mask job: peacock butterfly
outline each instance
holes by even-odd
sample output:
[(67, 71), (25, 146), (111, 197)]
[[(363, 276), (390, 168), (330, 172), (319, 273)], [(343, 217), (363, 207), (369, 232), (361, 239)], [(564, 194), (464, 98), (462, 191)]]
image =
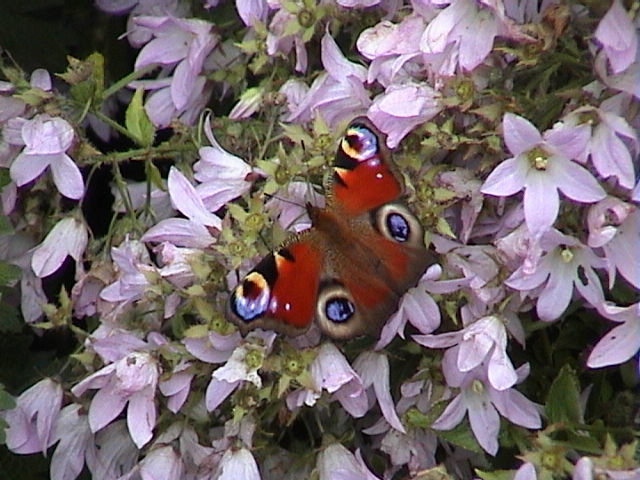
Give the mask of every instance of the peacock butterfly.
[(400, 200), (405, 188), (386, 145), (386, 138), (367, 118), (361, 117), (352, 121), (338, 147), (332, 178), (328, 185), (325, 209), (306, 204), (312, 227), (295, 235), (277, 250), (260, 261), (231, 293), (227, 305), (227, 318), (238, 325), (243, 334), (255, 328), (271, 329), (293, 336), (305, 332), (314, 320), (324, 334), (335, 339), (346, 339), (365, 334), (377, 335), (385, 322), (395, 311), (403, 294), (414, 285), (432, 261), (423, 241), (423, 229), (415, 216)]

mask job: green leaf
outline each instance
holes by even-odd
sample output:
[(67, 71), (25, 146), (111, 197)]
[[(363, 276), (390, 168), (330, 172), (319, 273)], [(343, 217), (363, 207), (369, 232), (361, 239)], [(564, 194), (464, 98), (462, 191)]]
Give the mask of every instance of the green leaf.
[(474, 469), (477, 476), (483, 480), (510, 480), (514, 477), (514, 472), (510, 470), (483, 471), (478, 469)]
[(551, 423), (578, 423), (582, 422), (582, 409), (580, 403), (580, 393), (578, 380), (573, 369), (565, 364), (554, 380), (549, 390), (545, 407), (545, 412), (547, 417)]
[(20, 278), (21, 274), (21, 269), (17, 266), (0, 261), (0, 286), (6, 286), (11, 284)]
[(472, 433), (467, 421), (458, 424), (453, 430), (442, 430), (434, 431), (437, 436), (451, 443), (476, 453), (483, 453), (483, 451)]
[(0, 382), (0, 410), (6, 410), (13, 409), (16, 405), (14, 398), (6, 391), (4, 385)]
[(1, 168), (0, 169), (0, 189), (1, 189), (5, 186), (10, 183), (11, 179), (10, 176), (10, 172), (9, 168), (3, 168), (5, 167)]
[(13, 227), (9, 219), (9, 217), (5, 216), (0, 216), (0, 235), (3, 235), (12, 234), (14, 231)]
[(155, 129), (148, 117), (143, 106), (143, 92), (142, 88), (138, 88), (135, 93), (126, 111), (125, 118), (125, 125), (132, 138), (141, 146), (148, 147), (152, 145), (155, 134)]

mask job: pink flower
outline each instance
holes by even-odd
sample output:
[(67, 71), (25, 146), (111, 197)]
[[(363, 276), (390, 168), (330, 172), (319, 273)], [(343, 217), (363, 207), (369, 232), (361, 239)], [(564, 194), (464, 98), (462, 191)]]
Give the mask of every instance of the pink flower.
[(588, 142), (587, 151), (596, 170), (604, 178), (615, 177), (620, 185), (626, 189), (632, 189), (635, 183), (634, 157), (637, 155), (639, 147), (637, 134), (624, 117), (629, 97), (625, 94), (618, 94), (603, 101), (599, 108), (589, 107), (583, 107), (576, 110), (567, 116), (567, 121), (579, 122), (581, 117), (586, 116), (591, 117), (596, 116), (592, 128), (591, 137)]
[(618, 74), (624, 71), (635, 61), (638, 44), (638, 39), (636, 28), (620, 0), (614, 0), (606, 15), (602, 18), (595, 32), (594, 37), (602, 46), (607, 57), (613, 73)]
[[(496, 455), (498, 448), (498, 437), (500, 426), (500, 421), (498, 413), (518, 425), (531, 429), (540, 428), (541, 420), (536, 405), (513, 388), (502, 390), (497, 390), (487, 381), (486, 366), (482, 366), (466, 373), (460, 372), (456, 366), (456, 348), (445, 351), (442, 364), (443, 372), (448, 385), (453, 387), (460, 388), (460, 393), (451, 401), (437, 420), (432, 424), (432, 428), (439, 430), (450, 430), (460, 423), (467, 413), (471, 428), (481, 447), (491, 455)], [(528, 374), (528, 365), (523, 365), (517, 371), (519, 382), (523, 380)]]
[(203, 20), (195, 19), (185, 19), (165, 16), (161, 17), (141, 16), (134, 19), (135, 24), (148, 28), (152, 31), (155, 38), (145, 45), (139, 53), (135, 63), (135, 68), (139, 69), (148, 65), (162, 65), (168, 67), (175, 67), (170, 88), (172, 102), (178, 112), (184, 110), (190, 101), (194, 90), (202, 90), (202, 87), (196, 89), (196, 81), (203, 68), (205, 59), (217, 44), (218, 40), (217, 36), (212, 33), (212, 24)]
[(368, 468), (365, 464), (359, 451), (357, 451), (355, 456), (341, 444), (337, 443), (332, 443), (325, 448), (319, 453), (316, 466), (320, 480), (380, 480)]
[(300, 123), (310, 120), (316, 110), (331, 127), (339, 122), (363, 112), (368, 108), (371, 102), (363, 84), (366, 79), (366, 68), (351, 62), (346, 59), (331, 36), (327, 33), (323, 37), (321, 43), (321, 57), (326, 73), (321, 74), (314, 82), (305, 97), (295, 109), (286, 117), (286, 121)]
[(151, 264), (148, 252), (142, 243), (136, 241), (132, 241), (127, 238), (120, 247), (114, 247), (111, 252), (113, 261), (117, 266), (119, 271), (117, 280), (103, 289), (100, 294), (101, 298), (109, 302), (118, 303), (125, 305), (141, 299), (150, 284), (147, 275), (157, 275), (157, 268)]
[(72, 217), (68, 217), (59, 221), (51, 230), (43, 242), (34, 249), (33, 255), (31, 261), (31, 266), (36, 276), (42, 278), (50, 275), (59, 269), (69, 255), (78, 263), (82, 261), (82, 256), (86, 248), (88, 241), (88, 234), (87, 229), (84, 223), (77, 219)]
[(178, 246), (205, 249), (216, 241), (210, 230), (219, 231), (222, 227), (222, 222), (220, 218), (211, 212), (206, 206), (198, 191), (180, 171), (173, 166), (170, 170), (167, 183), (172, 205), (187, 218), (171, 218), (163, 220), (148, 230), (140, 239), (145, 242), (161, 242), (166, 241)]
[(72, 145), (74, 138), (73, 128), (63, 119), (59, 117), (52, 117), (46, 114), (40, 114), (31, 119), (24, 122), (21, 129), (21, 136), (25, 146), (22, 152), (15, 158), (10, 170), (11, 178), (19, 187), (38, 177), (49, 167), (53, 176), (53, 180), (60, 193), (66, 197), (76, 200), (82, 198), (84, 191), (84, 183), (80, 170), (70, 157), (65, 153)]
[(221, 460), (218, 468), (219, 474), (216, 478), (219, 480), (236, 480), (240, 479), (253, 480), (260, 480), (261, 478), (255, 458), (248, 449), (243, 447), (238, 449), (230, 448), (226, 450)]
[(264, 23), (266, 19), (269, 10), (267, 2), (264, 0), (236, 0), (235, 2), (238, 13), (245, 25), (252, 26), (257, 22)]
[(292, 50), (295, 49), (296, 58), (295, 71), (302, 73), (306, 72), (308, 60), (306, 47), (300, 32), (294, 35), (286, 33), (288, 27), (291, 23), (296, 21), (296, 16), (284, 8), (280, 8), (274, 15), (270, 23), (266, 41), (267, 51), (268, 55), (273, 56), (278, 53), (285, 56), (289, 56)]
[(354, 367), (359, 374), (362, 381), (363, 388), (367, 389), (372, 386), (377, 400), (385, 420), (395, 429), (402, 433), (406, 432), (397, 414), (390, 390), (389, 375), (390, 372), (388, 359), (386, 355), (382, 353), (369, 351), (370, 352), (364, 352), (358, 356), (354, 363)]
[(177, 453), (172, 446), (167, 445), (152, 449), (139, 464), (139, 474), (142, 480), (153, 480), (162, 478), (164, 480), (179, 480), (183, 479), (183, 463), (181, 458)]
[(78, 397), (89, 389), (98, 389), (91, 402), (89, 410), (89, 424), (92, 432), (97, 432), (113, 421), (128, 404), (127, 413), (127, 426), (132, 439), (139, 449), (151, 440), (156, 418), (156, 408), (154, 398), (160, 372), (160, 368), (156, 360), (148, 352), (134, 351), (115, 362), (104, 367), (82, 381), (72, 388), (72, 393)]
[(506, 352), (507, 344), (507, 333), (503, 319), (496, 315), (489, 315), (473, 322), (460, 331), (435, 335), (414, 335), (413, 339), (421, 345), (431, 348), (446, 348), (455, 346), (456, 368), (463, 373), (470, 372), (484, 362), (487, 363), (488, 379), (493, 388), (497, 390), (504, 390), (513, 386), (517, 380), (516, 372)]
[(504, 140), (509, 150), (514, 156), (504, 161), (494, 169), (486, 180), (481, 189), (484, 194), (499, 196), (510, 196), (524, 189), (524, 203), (525, 221), (532, 235), (537, 238), (551, 228), (557, 216), (559, 207), (558, 189), (571, 199), (582, 203), (593, 203), (605, 197), (606, 193), (589, 172), (571, 160), (581, 158), (586, 147), (589, 135), (588, 126), (569, 127), (561, 124), (541, 135), (529, 121), (517, 115), (506, 113), (503, 120)]
[(45, 455), (49, 446), (56, 441), (52, 432), (54, 425), (58, 418), (62, 403), (62, 388), (60, 384), (46, 377), (22, 393), (16, 400), (16, 407), (5, 414), (5, 420), (9, 426), (6, 432), (6, 443), (8, 448), (15, 453), (22, 454), (30, 454), (40, 451)]
[(440, 75), (449, 76), (454, 74), (456, 64), (464, 71), (471, 71), (483, 62), (492, 50), (494, 40), (496, 36), (502, 36), (513, 39), (523, 39), (527, 37), (518, 32), (511, 20), (504, 15), (502, 2), (495, 2), (488, 0), (457, 0), (452, 2), (437, 15), (429, 24), (423, 34), (420, 43), (420, 50), (429, 58)]
[(262, 361), (270, 351), (276, 335), (273, 331), (251, 331), (247, 336), (244, 342), (234, 349), (231, 355), (224, 365), (215, 370), (212, 374), (212, 378), (206, 390), (205, 397), (205, 404), (208, 411), (213, 411), (238, 387), (245, 381), (252, 383), (259, 389), (262, 385), (262, 378), (257, 374), (262, 365)]
[(184, 404), (190, 391), (191, 384), (194, 374), (191, 370), (191, 363), (182, 360), (173, 370), (170, 377), (168, 379), (160, 381), (159, 388), (163, 395), (168, 397), (167, 408), (174, 413), (178, 412)]
[(59, 441), (51, 459), (50, 478), (57, 480), (74, 480), (81, 472), (84, 466), (86, 456), (94, 454), (96, 448), (94, 436), (90, 429), (87, 417), (83, 412), (81, 405), (73, 403), (62, 409), (54, 428), (52, 436), (54, 443)]
[(541, 291), (537, 296), (536, 310), (540, 319), (544, 321), (551, 321), (557, 319), (567, 308), (571, 299), (574, 287), (592, 306), (599, 306), (604, 300), (604, 296), (599, 278), (593, 269), (604, 268), (605, 264), (602, 258), (595, 255), (591, 249), (581, 243), (576, 239), (552, 229), (541, 238), (541, 247), (546, 253), (541, 258), (533, 272), (528, 272), (524, 265), (517, 269), (504, 283), (510, 287), (520, 291), (528, 292), (545, 284)]
[(638, 242), (638, 231), (640, 231), (640, 209), (631, 204), (625, 203), (614, 197), (607, 197), (590, 208), (587, 217), (587, 222), (589, 229), (588, 245), (593, 248), (602, 248), (606, 257), (609, 280), (609, 289), (613, 288), (616, 280), (617, 271), (633, 286), (640, 288), (640, 263), (628, 260), (634, 258), (640, 258), (640, 242)]
[(204, 131), (211, 145), (199, 148), (200, 160), (193, 165), (194, 177), (200, 184), (195, 188), (198, 194), (206, 208), (211, 212), (215, 212), (231, 200), (241, 196), (250, 190), (253, 181), (258, 175), (243, 159), (232, 154), (223, 149), (217, 141), (211, 129), (210, 116), (205, 119)]
[(377, 97), (369, 108), (368, 116), (380, 130), (387, 134), (387, 145), (391, 148), (396, 147), (405, 136), (415, 127), (430, 120), (442, 110), (441, 95), (426, 84), (405, 84), (399, 85), (391, 84), (384, 93)]
[(598, 310), (603, 317), (622, 324), (614, 328), (602, 337), (593, 349), (587, 361), (587, 365), (591, 368), (599, 368), (611, 365), (621, 364), (637, 354), (640, 349), (640, 302), (626, 307), (621, 307), (608, 303), (604, 303)]
[(304, 404), (312, 407), (320, 396), (323, 389), (332, 394), (334, 398), (338, 400), (346, 411), (356, 418), (364, 415), (368, 409), (366, 395), (360, 378), (343, 355), (333, 343), (328, 342), (321, 345), (315, 358), (310, 367), (310, 373), (316, 388), (314, 390), (302, 389), (290, 393), (287, 398), (287, 405), (291, 410)]

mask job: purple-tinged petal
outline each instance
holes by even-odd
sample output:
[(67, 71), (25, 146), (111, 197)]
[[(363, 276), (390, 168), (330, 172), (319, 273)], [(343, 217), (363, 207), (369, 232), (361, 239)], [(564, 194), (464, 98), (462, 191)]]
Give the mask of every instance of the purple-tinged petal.
[(65, 152), (72, 144), (74, 137), (74, 132), (72, 127), (63, 119), (59, 117), (51, 117), (46, 114), (39, 114), (31, 120), (24, 123), (22, 127), (22, 136), (26, 146), (23, 153), (42, 155), (57, 154)]
[(140, 463), (140, 476), (142, 480), (155, 480), (159, 479), (168, 480), (181, 480), (183, 477), (183, 464), (181, 458), (176, 452), (172, 446), (167, 445), (157, 448), (151, 449), (145, 457)]
[(186, 57), (188, 48), (188, 36), (186, 33), (182, 35), (177, 34), (161, 36), (154, 39), (145, 45), (140, 51), (136, 59), (135, 65), (135, 69), (139, 69), (145, 66), (157, 64), (166, 65), (173, 65)]
[(510, 152), (515, 156), (519, 155), (524, 152), (528, 151), (542, 142), (542, 137), (540, 133), (532, 123), (520, 116), (510, 113), (505, 113), (503, 120), (503, 134), (505, 143)]
[(513, 480), (537, 480), (537, 476), (535, 468), (533, 464), (529, 462), (526, 462), (518, 469), (513, 478)]
[(321, 55), (322, 63), (329, 75), (335, 79), (341, 81), (350, 76), (354, 76), (362, 82), (366, 81), (366, 69), (361, 65), (348, 61), (344, 56), (340, 49), (331, 35), (326, 32), (321, 41)]
[(187, 106), (193, 91), (197, 74), (192, 71), (187, 60), (185, 59), (178, 64), (174, 71), (173, 77), (170, 88), (172, 100), (177, 110), (182, 110)]
[(235, 0), (236, 8), (241, 19), (246, 26), (251, 26), (258, 22), (265, 22), (268, 12), (268, 3), (264, 0)]
[(635, 175), (633, 161), (631, 154), (626, 146), (615, 131), (600, 125), (594, 129), (594, 133), (591, 142), (591, 157), (594, 165), (600, 175), (604, 178), (615, 176), (622, 187), (628, 189), (632, 189), (635, 183)]
[(591, 368), (599, 368), (607, 366), (620, 364), (626, 361), (637, 353), (640, 348), (640, 304), (636, 304), (636, 310), (639, 315), (637, 318), (628, 320), (624, 323), (614, 328), (602, 337), (591, 352), (586, 365)]
[(541, 320), (546, 321), (551, 321), (557, 319), (566, 309), (571, 299), (573, 291), (573, 281), (571, 271), (571, 266), (563, 261), (559, 254), (553, 255), (556, 261), (550, 272), (549, 280), (538, 298), (536, 310)]
[(51, 162), (50, 166), (54, 182), (59, 192), (65, 197), (76, 200), (80, 199), (84, 194), (84, 183), (82, 175), (78, 167), (72, 159), (65, 154), (61, 154), (56, 160)]
[(385, 419), (392, 427), (402, 433), (406, 432), (396, 412), (394, 402), (391, 396), (389, 378), (389, 365), (387, 355), (374, 352), (366, 352), (358, 356), (355, 362), (355, 367), (360, 375), (365, 388), (373, 384), (376, 397)]
[(256, 461), (250, 451), (245, 448), (240, 448), (239, 450), (229, 449), (225, 452), (221, 460), (218, 468), (221, 473), (216, 480), (236, 480), (240, 479), (247, 480), (260, 480), (261, 478)]
[(516, 290), (523, 291), (527, 291), (537, 287), (543, 283), (547, 278), (550, 272), (543, 265), (539, 265), (533, 272), (529, 273), (522, 267), (518, 268), (505, 282), (506, 285)]
[(154, 401), (154, 392), (148, 388), (135, 393), (130, 397), (127, 412), (127, 426), (132, 439), (136, 445), (140, 449), (150, 441), (152, 437), (152, 432), (156, 422), (156, 407)]
[(38, 68), (33, 71), (30, 78), (30, 85), (45, 91), (50, 91), (52, 88), (51, 76), (47, 70), (42, 68)]
[(472, 387), (463, 392), (467, 403), (469, 420), (473, 433), (481, 447), (491, 455), (495, 455), (498, 450), (498, 437), (500, 422), (499, 416), (496, 410), (489, 400), (485, 393), (478, 394), (473, 391)]
[(489, 389), (488, 391), (491, 401), (502, 416), (508, 419), (513, 423), (531, 429), (537, 429), (542, 427), (541, 419), (539, 410), (535, 403), (528, 399), (521, 393), (512, 388), (508, 390), (500, 391)]
[(21, 152), (15, 159), (10, 168), (10, 177), (19, 187), (33, 180), (43, 173), (45, 169), (49, 166), (50, 162), (55, 159), (58, 155), (29, 155)]
[(576, 126), (560, 123), (552, 129), (546, 131), (543, 136), (547, 143), (556, 154), (560, 154), (567, 159), (580, 159), (584, 158), (587, 147), (591, 134), (591, 129), (589, 125), (583, 124)]
[(206, 390), (205, 399), (205, 404), (208, 411), (213, 411), (242, 383), (239, 381), (231, 383), (225, 381), (212, 378)]
[(563, 194), (575, 201), (586, 203), (591, 203), (599, 201), (606, 197), (606, 193), (604, 190), (588, 170), (574, 162), (556, 157), (549, 163), (548, 173), (553, 176), (557, 186)]
[(125, 407), (128, 399), (123, 395), (115, 393), (111, 387), (107, 386), (97, 391), (91, 402), (88, 418), (91, 431), (94, 433), (106, 426), (120, 414)]
[(601, 20), (595, 32), (594, 36), (603, 46), (609, 60), (613, 73), (616, 74), (620, 73), (627, 69), (635, 60), (638, 44), (636, 28), (620, 0), (614, 0), (609, 10)]
[(174, 167), (170, 169), (167, 183), (173, 206), (191, 220), (216, 229), (221, 230), (222, 226), (221, 219), (207, 210), (204, 205), (196, 190), (181, 172)]
[(83, 469), (85, 461), (85, 455), (88, 447), (93, 444), (93, 435), (89, 427), (86, 415), (81, 413), (82, 407), (77, 404), (69, 404), (63, 409), (54, 429), (54, 438), (61, 440), (51, 458), (50, 477), (53, 480), (75, 480)]
[(464, 34), (459, 36), (459, 63), (462, 68), (467, 71), (471, 71), (483, 62), (492, 50), (495, 37), (498, 33), (499, 22), (492, 10), (485, 8), (480, 8), (476, 7), (477, 11), (473, 17), (467, 19), (465, 23), (474, 31), (474, 35), (468, 35)]
[(551, 228), (557, 217), (559, 208), (559, 196), (555, 185), (550, 185), (550, 178), (542, 172), (532, 170), (527, 177), (525, 193), (524, 194), (524, 210), (525, 220), (528, 228), (534, 238), (538, 238)]
[(422, 345), (431, 348), (447, 348), (459, 343), (461, 339), (461, 332), (449, 332), (447, 333), (432, 335), (433, 334), (425, 335), (413, 335), (411, 339)]
[(170, 218), (164, 220), (153, 226), (143, 234), (140, 241), (147, 242), (170, 242), (175, 245), (180, 247), (197, 248), (204, 249), (210, 247), (216, 240), (211, 234), (205, 225), (183, 218)]
[(452, 429), (462, 421), (467, 410), (467, 407), (463, 401), (461, 393), (449, 403), (443, 412), (431, 426), (433, 429), (440, 430), (448, 430)]
[(528, 169), (525, 156), (516, 156), (516, 157), (508, 159), (499, 164), (490, 174), (485, 181), (480, 190), (484, 194), (499, 196), (510, 196), (520, 191), (524, 185)]

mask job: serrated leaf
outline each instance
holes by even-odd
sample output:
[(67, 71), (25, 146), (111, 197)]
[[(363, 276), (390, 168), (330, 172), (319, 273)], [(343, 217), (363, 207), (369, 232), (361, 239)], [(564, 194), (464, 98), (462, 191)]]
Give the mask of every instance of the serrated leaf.
[(580, 396), (579, 383), (574, 371), (570, 366), (564, 365), (554, 380), (549, 390), (545, 407), (545, 413), (550, 423), (582, 423), (582, 409), (580, 403)]
[(437, 221), (436, 226), (436, 231), (441, 234), (447, 236), (451, 238), (456, 238), (448, 223), (444, 218), (440, 217)]
[(134, 94), (126, 111), (125, 118), (125, 125), (132, 138), (141, 146), (146, 147), (151, 146), (153, 142), (155, 134), (155, 129), (148, 117), (144, 109), (143, 102), (143, 92), (142, 88), (138, 88)]
[(161, 190), (166, 192), (166, 186), (163, 181), (161, 174), (157, 166), (151, 161), (147, 161), (145, 164), (145, 170), (146, 178), (150, 181), (152, 185)]

